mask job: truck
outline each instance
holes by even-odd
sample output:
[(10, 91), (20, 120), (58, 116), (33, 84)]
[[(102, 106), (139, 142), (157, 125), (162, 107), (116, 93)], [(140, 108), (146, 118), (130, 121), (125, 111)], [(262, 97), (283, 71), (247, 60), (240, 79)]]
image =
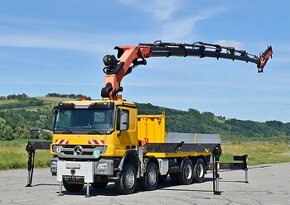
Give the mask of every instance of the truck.
[(264, 53), (259, 56), (249, 54), (245, 51), (219, 45), (199, 42), (191, 44), (185, 44), (157, 41), (152, 44), (146, 44), (142, 43), (136, 46), (118, 46), (114, 48), (118, 51), (117, 58), (113, 55), (106, 55), (103, 59), (105, 66), (103, 70), (105, 74), (104, 86), (101, 91), (102, 100), (87, 100), (84, 96), (82, 100), (60, 102), (54, 109), (53, 137), (50, 146), (51, 153), (53, 157), (51, 164), (51, 173), (56, 176), (60, 186), (60, 193), (62, 193), (62, 185), (69, 192), (79, 192), (86, 184), (86, 193), (89, 197), (89, 188), (101, 189), (106, 187), (109, 182), (114, 182), (117, 189), (121, 194), (130, 194), (136, 191), (137, 184), (144, 190), (150, 191), (157, 189), (158, 185), (169, 176), (176, 184), (202, 183), (208, 170), (212, 155), (221, 155), (221, 140), (219, 135), (213, 134), (187, 133), (167, 133), (165, 129), (166, 119), (165, 114), (151, 115), (138, 115), (138, 110), (135, 103), (124, 100), (119, 93), (123, 91), (121, 84), (122, 79), (131, 72), (137, 65), (147, 65), (146, 57), (162, 57), (177, 56), (184, 57), (189, 56), (221, 58), (249, 62), (257, 64), (258, 72), (262, 72), (268, 60), (272, 55), (272, 46), (268, 47)]

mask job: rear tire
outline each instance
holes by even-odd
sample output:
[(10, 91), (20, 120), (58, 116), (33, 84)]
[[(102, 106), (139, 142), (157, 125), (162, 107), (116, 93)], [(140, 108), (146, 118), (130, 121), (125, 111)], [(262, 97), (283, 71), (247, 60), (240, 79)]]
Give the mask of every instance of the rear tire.
[(152, 162), (150, 162), (147, 167), (146, 171), (145, 176), (141, 178), (140, 183), (141, 181), (141, 185), (144, 190), (151, 191), (157, 189), (158, 183), (158, 176), (159, 178), (158, 168), (156, 164)]
[(120, 192), (122, 194), (130, 194), (134, 192), (137, 184), (136, 170), (134, 166), (130, 164), (125, 164), (119, 180), (116, 181), (116, 187), (119, 193)]
[(205, 164), (203, 160), (202, 159), (198, 159), (195, 164), (194, 166), (193, 173), (193, 182), (198, 183), (199, 183), (203, 182), (205, 173)]
[(108, 182), (95, 182), (91, 184), (94, 189), (103, 189), (107, 186)]
[(192, 183), (194, 175), (193, 177), (193, 164), (191, 160), (190, 159), (186, 159), (183, 164), (181, 172), (178, 175), (178, 180), (180, 184), (187, 185)]
[(63, 186), (65, 187), (66, 191), (71, 192), (80, 192), (83, 188), (84, 184), (73, 184), (69, 183), (65, 180), (63, 180)]

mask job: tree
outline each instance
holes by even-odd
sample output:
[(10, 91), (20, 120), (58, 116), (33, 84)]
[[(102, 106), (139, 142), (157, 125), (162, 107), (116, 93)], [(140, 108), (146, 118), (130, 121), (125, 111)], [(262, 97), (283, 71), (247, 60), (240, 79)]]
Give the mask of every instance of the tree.
[(20, 127), (16, 127), (18, 128), (15, 128), (13, 135), (13, 138), (16, 139), (26, 139), (30, 138), (30, 131), (28, 129)]
[(13, 129), (9, 126), (5, 126), (2, 133), (3, 133), (3, 136), (5, 140), (12, 140), (13, 138)]

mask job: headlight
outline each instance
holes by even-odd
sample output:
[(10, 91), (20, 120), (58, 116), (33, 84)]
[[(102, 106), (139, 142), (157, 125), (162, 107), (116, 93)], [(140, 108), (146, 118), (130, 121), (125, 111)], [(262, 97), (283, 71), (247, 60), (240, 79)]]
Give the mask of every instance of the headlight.
[(56, 153), (60, 153), (62, 149), (62, 146), (53, 146), (53, 151)]
[(95, 158), (99, 158), (101, 154), (99, 150), (95, 150), (93, 151), (93, 155)]
[(98, 164), (97, 169), (106, 170), (108, 169), (108, 163), (106, 162), (101, 162), (99, 163)]

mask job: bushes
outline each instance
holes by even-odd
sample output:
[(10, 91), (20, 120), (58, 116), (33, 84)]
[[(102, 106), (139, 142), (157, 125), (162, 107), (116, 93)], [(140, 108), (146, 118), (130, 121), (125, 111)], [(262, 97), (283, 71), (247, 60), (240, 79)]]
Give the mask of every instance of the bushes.
[[(83, 99), (81, 98), (85, 95), (79, 94), (63, 94), (53, 93), (49, 93), (45, 96), (48, 97), (59, 97), (64, 98), (79, 99)], [(90, 100), (91, 98), (92, 97), (88, 97), (86, 98)]]
[(9, 95), (6, 97), (1, 96), (0, 111), (0, 140), (25, 139), (32, 138), (49, 139), (52, 137), (47, 134), (41, 134), (31, 133), (30, 130), (31, 127), (40, 127), (44, 128), (49, 129), (52, 122), (52, 118), (47, 118), (53, 106), (45, 105), (44, 100), (33, 98), (28, 97), (26, 94), (21, 94), (19, 95)]

